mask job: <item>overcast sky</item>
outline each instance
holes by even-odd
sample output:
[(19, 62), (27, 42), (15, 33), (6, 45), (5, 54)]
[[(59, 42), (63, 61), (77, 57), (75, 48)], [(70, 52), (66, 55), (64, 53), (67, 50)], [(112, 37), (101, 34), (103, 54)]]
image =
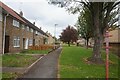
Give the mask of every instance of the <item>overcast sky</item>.
[(3, 4), (4, 3), (14, 10), (19, 13), (22, 9), (23, 13), (23, 16), (31, 22), (33, 23), (34, 21), (36, 24), (36, 26), (41, 27), (44, 32), (48, 31), (49, 32), (54, 36), (55, 26), (55, 24), (59, 24), (55, 27), (57, 27), (56, 30), (56, 37), (58, 38), (63, 29), (64, 29), (69, 25), (74, 25), (76, 23), (77, 19), (77, 16), (79, 15), (74, 15), (67, 12), (66, 9), (57, 7), (57, 6), (52, 5), (48, 4), (47, 0), (2, 0)]

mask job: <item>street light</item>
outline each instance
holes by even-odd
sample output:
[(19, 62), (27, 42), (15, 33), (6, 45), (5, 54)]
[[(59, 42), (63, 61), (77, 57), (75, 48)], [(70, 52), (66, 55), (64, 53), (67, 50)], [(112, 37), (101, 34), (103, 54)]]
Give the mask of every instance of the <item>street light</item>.
[(54, 38), (55, 40), (54, 45), (54, 49), (55, 49), (56, 37), (56, 27), (58, 24), (53, 25), (55, 26), (54, 33)]
[(56, 38), (56, 26), (59, 24), (55, 24), (55, 28), (54, 35)]
[[(59, 24), (55, 24), (54, 36), (56, 38), (56, 26)], [(55, 43), (56, 41), (56, 40), (55, 38)]]

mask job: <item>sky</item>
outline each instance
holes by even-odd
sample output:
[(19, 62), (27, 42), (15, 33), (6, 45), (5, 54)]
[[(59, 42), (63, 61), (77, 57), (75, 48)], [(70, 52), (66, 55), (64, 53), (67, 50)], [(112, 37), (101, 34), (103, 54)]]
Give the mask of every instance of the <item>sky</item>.
[[(54, 33), (56, 33), (55, 35), (58, 39), (63, 29), (64, 29), (69, 25), (73, 25), (71, 26), (75, 25), (75, 24), (77, 20), (78, 14), (71, 14), (67, 12), (65, 8), (61, 8), (54, 5), (48, 4), (47, 0), (2, 0), (2, 2), (11, 8), (18, 13), (21, 11), (23, 12), (23, 17), (24, 17), (32, 23), (35, 22), (35, 24), (37, 27), (41, 27), (44, 32), (48, 32), (47, 31), (52, 34), (53, 37), (54, 35)], [(56, 31), (55, 28), (55, 24), (59, 24), (56, 27)]]

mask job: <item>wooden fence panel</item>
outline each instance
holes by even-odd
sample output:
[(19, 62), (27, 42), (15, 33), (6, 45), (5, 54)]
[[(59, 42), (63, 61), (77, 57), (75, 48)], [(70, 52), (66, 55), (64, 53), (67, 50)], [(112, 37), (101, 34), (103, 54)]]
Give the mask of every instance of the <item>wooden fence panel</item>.
[(54, 49), (54, 46), (52, 45), (42, 45), (38, 46), (29, 46), (29, 49), (32, 50), (43, 50)]

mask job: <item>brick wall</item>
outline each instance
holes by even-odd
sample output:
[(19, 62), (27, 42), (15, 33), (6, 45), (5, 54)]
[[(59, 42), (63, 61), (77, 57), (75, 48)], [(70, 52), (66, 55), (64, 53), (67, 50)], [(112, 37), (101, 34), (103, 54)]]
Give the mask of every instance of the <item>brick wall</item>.
[(35, 35), (35, 45), (40, 46), (38, 45), (43, 45), (44, 44), (44, 40), (42, 36), (40, 35)]
[(54, 44), (55, 40), (54, 39), (50, 33), (46, 33), (48, 36), (48, 44)]
[[(6, 34), (7, 35), (10, 37), (9, 44), (9, 52), (18, 52), (24, 49), (23, 44), (23, 37), (25, 40), (29, 39), (33, 39), (33, 33), (23, 29), (19, 27), (20, 28), (13, 26), (12, 22), (13, 24), (13, 18), (11, 17), (7, 17), (7, 21)], [(16, 36), (20, 37), (20, 47), (14, 47), (13, 44), (14, 36)]]
[(14, 36), (20, 36), (21, 35), (20, 30), (19, 28), (15, 27), (14, 28), (12, 22), (13, 24), (13, 18), (11, 17), (7, 17), (6, 26), (6, 35), (9, 36), (9, 52), (13, 52), (20, 51), (20, 48), (14, 48), (13, 45), (13, 40)]
[(120, 43), (120, 34), (119, 36), (120, 32), (120, 29), (118, 29), (120, 28), (116, 29), (112, 31), (109, 32), (110, 36), (111, 35), (113, 36), (109, 38), (109, 41), (113, 43)]
[(109, 50), (113, 52), (111, 53), (113, 53), (119, 56), (120, 58), (120, 52), (119, 51), (120, 47), (120, 43), (110, 43), (110, 46), (113, 47)]
[[(42, 35), (35, 35), (35, 29), (34, 32), (27, 31), (26, 29), (22, 29), (21, 27), (17, 27), (13, 26), (13, 19), (15, 19), (11, 16), (8, 16), (6, 20), (6, 33), (5, 31), (6, 36), (9, 36), (9, 52), (11, 53), (15, 52), (19, 52), (24, 49), (25, 49), (25, 45), (24, 47), (25, 43), (24, 41), (23, 43), (24, 39), (26, 42), (27, 38), (28, 40), (31, 39), (33, 39), (31, 40), (35, 39), (35, 45), (43, 45), (44, 41), (44, 39)], [(20, 47), (14, 47), (13, 43), (14, 39), (14, 36), (19, 37), (20, 37)], [(20, 26), (22, 24), (26, 25), (24, 23), (20, 22)], [(0, 44), (1, 46), (2, 41)], [(0, 30), (2, 30), (1, 28)]]
[(21, 29), (21, 34), (22, 32), (20, 39), (21, 42), (20, 43), (21, 49), (24, 49), (23, 44), (23, 39), (27, 40), (28, 39), (32, 39), (33, 41), (33, 33), (25, 30)]

